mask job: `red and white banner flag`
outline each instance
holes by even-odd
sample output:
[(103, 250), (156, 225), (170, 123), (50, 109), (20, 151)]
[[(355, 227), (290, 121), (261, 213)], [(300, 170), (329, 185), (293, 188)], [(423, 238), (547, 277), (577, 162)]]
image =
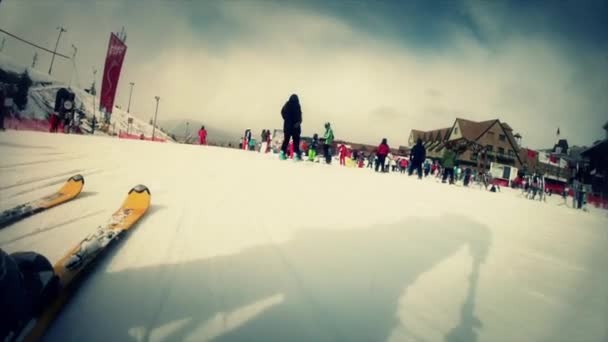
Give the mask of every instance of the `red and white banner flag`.
[(103, 75), (100, 99), (100, 110), (108, 114), (112, 113), (117, 88), (123, 61), (126, 54), (127, 46), (113, 33), (111, 32), (105, 64)]

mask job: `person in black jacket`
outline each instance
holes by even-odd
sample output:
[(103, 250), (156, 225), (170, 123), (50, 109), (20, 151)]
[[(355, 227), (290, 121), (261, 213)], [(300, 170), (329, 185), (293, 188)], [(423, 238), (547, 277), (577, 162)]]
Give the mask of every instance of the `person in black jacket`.
[(281, 147), (280, 158), (284, 160), (287, 155), (287, 150), (290, 139), (293, 139), (294, 153), (294, 160), (301, 160), (300, 147), (300, 140), (302, 117), (301, 109), (298, 97), (296, 94), (292, 94), (281, 110), (281, 114), (284, 121), (284, 139)]
[(411, 165), (410, 163), (409, 175), (411, 176), (415, 168), (417, 171), (418, 179), (422, 179), (422, 165), (426, 158), (426, 152), (425, 148), (422, 144), (422, 140), (418, 137), (416, 145), (412, 148), (410, 157)]

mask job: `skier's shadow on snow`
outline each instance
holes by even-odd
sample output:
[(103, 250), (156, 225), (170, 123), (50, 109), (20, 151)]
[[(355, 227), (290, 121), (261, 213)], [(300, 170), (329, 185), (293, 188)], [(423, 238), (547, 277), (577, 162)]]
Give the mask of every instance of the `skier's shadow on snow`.
[(475, 300), (480, 269), (491, 243), (491, 234), (488, 228), (467, 218), (458, 216), (444, 216), (437, 218), (414, 218), (405, 223), (350, 230), (302, 230), (286, 243), (264, 245), (247, 249), (236, 254), (176, 264), (146, 267), (92, 275), (58, 320), (48, 336), (52, 340), (123, 341), (178, 341), (182, 340), (261, 341), (383, 341), (390, 337), (394, 328), (399, 325), (407, 330), (407, 322), (399, 322), (397, 315), (400, 296), (418, 277), (465, 246), (470, 249), (472, 266), (467, 293), (461, 308), (460, 323), (445, 335), (446, 342), (475, 341), (481, 322), (475, 316)]

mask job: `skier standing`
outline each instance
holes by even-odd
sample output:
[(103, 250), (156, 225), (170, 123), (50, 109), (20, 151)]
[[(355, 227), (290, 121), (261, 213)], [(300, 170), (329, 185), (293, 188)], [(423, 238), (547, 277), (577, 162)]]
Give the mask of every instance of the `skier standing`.
[(423, 168), (424, 168), (424, 177), (427, 177), (429, 174), (431, 170), (431, 163), (427, 160), (425, 160)]
[(207, 145), (207, 132), (204, 125), (203, 125), (199, 131), (198, 133), (199, 137), (199, 141), (200, 145)]
[(426, 156), (426, 152), (425, 148), (422, 144), (422, 140), (418, 137), (416, 145), (412, 149), (411, 153), (410, 158), (411, 165), (409, 171), (409, 175), (411, 176), (415, 168), (417, 171), (418, 179), (422, 179), (422, 165), (425, 160)]
[(266, 153), (270, 152), (271, 149), (272, 135), (269, 129), (267, 129), (266, 143), (266, 147), (265, 152)]
[[(536, 196), (540, 189), (540, 176), (535, 172), (532, 178), (531, 191), (531, 199), (534, 200)], [(541, 197), (543, 196), (541, 195), (540, 195)]]
[(267, 148), (268, 144), (268, 139), (269, 131), (268, 131), (265, 129), (263, 129), (261, 134), (261, 138), (260, 153), (266, 153)]
[(249, 146), (249, 142), (251, 138), (251, 131), (248, 127), (245, 132), (242, 141), (242, 145), (241, 145), (243, 150), (248, 150)]
[(443, 178), (442, 179), (442, 183), (446, 183), (447, 178), (449, 177), (449, 184), (454, 184), (454, 170), (456, 159), (456, 154), (451, 145), (447, 144), (446, 143), (446, 147), (444, 151), (442, 163), (444, 168)]
[(311, 143), (308, 150), (308, 160), (312, 162), (313, 161), (315, 160), (317, 152), (317, 150), (319, 142), (318, 134), (315, 133), (313, 136)]
[(331, 164), (331, 160), (332, 158), (330, 150), (331, 144), (333, 143), (334, 139), (334, 135), (333, 131), (329, 122), (328, 122), (326, 123), (325, 124), (325, 131), (323, 143), (325, 144), (323, 145), (324, 151), (324, 155), (327, 164)]
[(468, 166), (464, 171), (463, 184), (463, 186), (467, 187), (469, 185), (471, 174), (471, 170)]
[(408, 167), (408, 162), (406, 158), (402, 158), (400, 161), (400, 171), (401, 173), (405, 173)]
[(300, 147), (301, 152), (306, 156), (308, 155), (308, 152), (309, 146), (305, 139), (301, 140)]
[(339, 159), (340, 165), (345, 166), (345, 162), (347, 151), (347, 149), (345, 145), (343, 144), (341, 144), (338, 149), (339, 151)]
[(359, 158), (358, 162), (358, 166), (359, 168), (363, 168), (364, 167), (364, 163), (365, 157), (363, 153), (360, 153), (358, 158)]
[(385, 171), (385, 161), (390, 149), (387, 143), (387, 139), (383, 137), (382, 141), (378, 147), (376, 153), (377, 157), (377, 161), (375, 171), (378, 172), (379, 167), (382, 173)]
[(285, 160), (289, 142), (293, 137), (293, 143), (295, 156), (295, 160), (301, 160), (300, 149), (299, 151), (302, 117), (302, 112), (298, 96), (296, 94), (292, 94), (289, 99), (284, 105), (281, 111), (281, 114), (284, 121), (284, 138), (281, 150), (280, 159)]
[(97, 120), (95, 115), (94, 115), (91, 121), (91, 134), (94, 135), (96, 126), (97, 124)]
[(374, 164), (375, 158), (373, 153), (369, 153), (371, 154), (368, 157), (368, 161), (367, 168), (373, 168), (374, 166)]

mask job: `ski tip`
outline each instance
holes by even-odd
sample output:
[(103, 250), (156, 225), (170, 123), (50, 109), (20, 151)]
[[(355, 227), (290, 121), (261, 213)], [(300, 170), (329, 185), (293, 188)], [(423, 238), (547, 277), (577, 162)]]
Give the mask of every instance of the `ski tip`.
[(139, 193), (148, 192), (146, 193), (150, 194), (150, 192), (148, 188), (144, 185), (140, 184), (138, 185), (137, 185), (130, 190), (129, 193), (130, 194), (133, 192)]
[(72, 181), (85, 183), (84, 182), (84, 177), (82, 175), (78, 174), (76, 175), (75, 175), (69, 178), (68, 181)]

